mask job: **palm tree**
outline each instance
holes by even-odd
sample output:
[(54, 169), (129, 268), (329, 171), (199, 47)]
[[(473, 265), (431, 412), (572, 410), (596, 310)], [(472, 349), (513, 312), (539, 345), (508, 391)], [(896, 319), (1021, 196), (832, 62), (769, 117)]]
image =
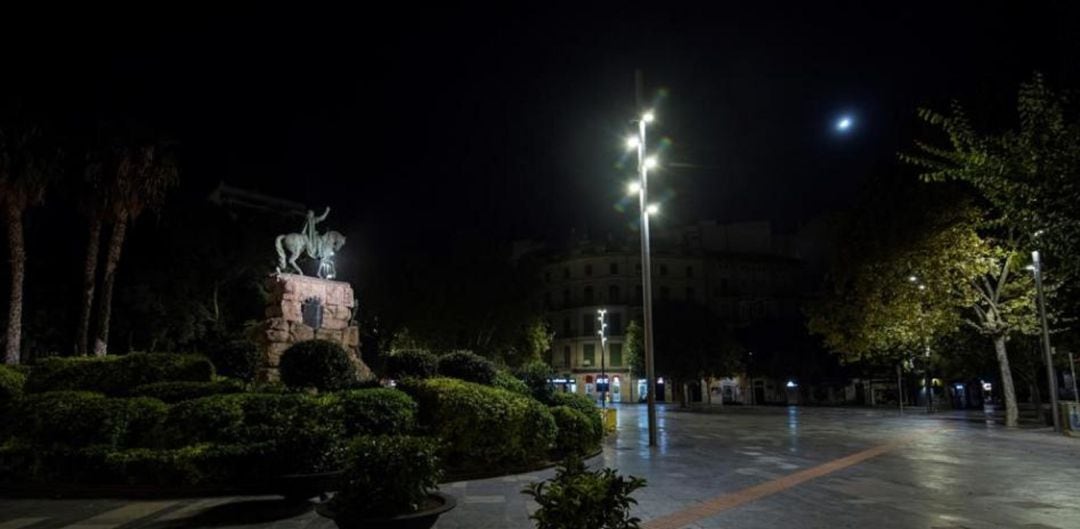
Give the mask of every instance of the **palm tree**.
[(4, 358), (5, 364), (19, 364), (21, 359), (21, 334), (23, 295), (26, 255), (24, 235), (24, 216), (27, 209), (43, 200), (46, 189), (57, 165), (60, 152), (44, 143), (40, 127), (13, 120), (0, 126), (0, 203), (6, 223), (11, 263), (11, 276), (10, 299)]
[[(109, 154), (110, 162), (104, 183), (107, 196), (106, 214), (113, 224), (107, 249), (94, 348), (94, 356), (105, 356), (107, 352), (112, 297), (118, 264), (129, 224), (134, 221), (147, 209), (156, 210), (160, 208), (168, 191), (179, 183), (179, 171), (164, 142), (131, 142), (114, 146)], [(97, 244), (91, 240), (87, 261), (88, 274), (93, 274), (96, 263)], [(87, 298), (91, 303), (93, 294), (91, 285)], [(95, 235), (91, 227), (91, 238)]]

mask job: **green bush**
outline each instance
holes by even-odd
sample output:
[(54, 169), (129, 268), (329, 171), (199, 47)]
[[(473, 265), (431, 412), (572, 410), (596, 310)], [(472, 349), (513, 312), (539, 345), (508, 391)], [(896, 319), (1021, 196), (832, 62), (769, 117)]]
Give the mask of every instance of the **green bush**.
[(22, 396), (25, 383), (26, 383), (26, 376), (19, 371), (5, 365), (0, 365), (0, 412), (5, 411), (11, 404)]
[(52, 391), (93, 391), (112, 396), (125, 396), (135, 387), (158, 382), (177, 381), (209, 382), (214, 374), (213, 366), (205, 357), (193, 355), (133, 353), (128, 355), (97, 358), (74, 357), (66, 358), (49, 358), (35, 366), (27, 380), (25, 389), (29, 393)]
[(325, 340), (310, 340), (295, 344), (285, 351), (281, 359), (279, 367), (281, 379), (288, 387), (296, 389), (313, 388), (323, 391), (339, 389), (346, 386), (356, 379), (355, 368), (345, 350), (339, 344)]
[(257, 374), (258, 369), (262, 361), (262, 357), (257, 345), (248, 340), (234, 340), (225, 343), (211, 350), (208, 356), (215, 367), (218, 374), (247, 382), (253, 382)]
[(597, 436), (602, 437), (604, 432), (603, 425), (603, 419), (600, 411), (592, 399), (582, 395), (566, 392), (554, 392), (551, 396), (550, 402), (552, 406), (566, 406), (574, 409), (582, 413), (589, 421), (595, 431)]
[(555, 441), (555, 452), (562, 456), (572, 455), (583, 456), (590, 454), (599, 447), (601, 437), (588, 417), (579, 410), (566, 406), (555, 406), (550, 409), (557, 427), (557, 435)]
[(354, 390), (335, 393), (329, 398), (330, 413), (336, 415), (343, 423), (346, 435), (351, 436), (363, 434), (373, 435), (384, 434), (408, 434), (416, 427), (417, 403), (405, 393), (396, 389), (379, 388)]
[(437, 371), (440, 376), (449, 377), (486, 385), (492, 385), (496, 377), (496, 369), (494, 363), (485, 358), (468, 351), (455, 351), (443, 356), (438, 360)]
[(503, 389), (522, 395), (531, 397), (532, 393), (527, 385), (520, 379), (508, 371), (502, 370), (498, 370), (494, 379), (491, 385), (495, 387)]
[(519, 368), (518, 375), (530, 390), (534, 399), (546, 404), (550, 403), (551, 396), (554, 391), (553, 385), (550, 381), (553, 375), (553, 371), (549, 365), (542, 361), (533, 361)]
[(244, 391), (244, 385), (239, 381), (232, 379), (222, 379), (209, 382), (193, 382), (179, 381), (159, 382), (135, 387), (130, 393), (135, 396), (142, 396), (154, 398), (171, 404), (217, 394), (224, 394), (239, 393)]
[(414, 396), (419, 405), (419, 423), (444, 442), (441, 452), (444, 459), (459, 469), (466, 470), (468, 465), (483, 466), (497, 465), (514, 467), (545, 459), (555, 436), (554, 419), (544, 405), (530, 398), (500, 389), (448, 378), (437, 378), (423, 381), (415, 380), (402, 384), (402, 388)]
[(391, 353), (386, 359), (386, 373), (389, 378), (396, 379), (414, 378), (425, 379), (433, 377), (437, 373), (438, 358), (430, 352), (422, 350), (399, 350)]
[(336, 514), (335, 520), (343, 527), (353, 525), (365, 518), (386, 517), (414, 512), (420, 509), (429, 491), (436, 490), (441, 474), (436, 441), (428, 438), (405, 436), (362, 436), (355, 439), (348, 448), (346, 471), (341, 489), (331, 501)]
[(164, 447), (177, 448), (189, 445), (208, 443), (231, 444), (243, 441), (244, 425), (244, 410), (242, 406), (243, 394), (226, 394), (204, 397), (178, 403), (170, 408), (161, 430), (160, 440)]
[(558, 467), (555, 477), (548, 481), (531, 484), (521, 491), (535, 500), (539, 507), (530, 517), (536, 524), (536, 529), (640, 529), (640, 519), (630, 516), (631, 507), (638, 503), (630, 495), (636, 490), (646, 485), (646, 480), (632, 476), (625, 478), (617, 474), (615, 470), (608, 468), (588, 472), (579, 458), (571, 458)]
[(14, 414), (14, 435), (38, 447), (72, 447), (77, 448), (100, 445), (112, 448), (144, 446), (149, 443), (168, 413), (166, 404), (152, 398), (105, 398), (101, 393), (61, 391), (29, 395), (20, 401)]

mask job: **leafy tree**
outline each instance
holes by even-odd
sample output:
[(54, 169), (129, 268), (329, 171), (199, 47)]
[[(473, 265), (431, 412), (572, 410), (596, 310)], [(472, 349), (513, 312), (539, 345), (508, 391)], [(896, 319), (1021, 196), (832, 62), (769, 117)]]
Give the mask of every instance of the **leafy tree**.
[(0, 121), (0, 203), (6, 223), (11, 265), (11, 283), (4, 358), (5, 364), (19, 364), (21, 355), (23, 292), (26, 257), (24, 234), (24, 216), (28, 208), (41, 202), (50, 181), (56, 172), (60, 155), (59, 151), (44, 138), (40, 126), (27, 121), (24, 116), (16, 115)]
[(676, 393), (681, 392), (681, 384), (689, 382), (697, 383), (705, 378), (730, 375), (739, 369), (739, 352), (741, 348), (730, 331), (715, 314), (705, 307), (694, 303), (680, 302), (658, 303), (655, 310), (654, 360), (656, 373), (673, 380)]
[(633, 377), (642, 378), (646, 376), (645, 354), (644, 347), (644, 330), (642, 326), (636, 319), (632, 319), (626, 327), (624, 341), (624, 352), (627, 364), (630, 368)]

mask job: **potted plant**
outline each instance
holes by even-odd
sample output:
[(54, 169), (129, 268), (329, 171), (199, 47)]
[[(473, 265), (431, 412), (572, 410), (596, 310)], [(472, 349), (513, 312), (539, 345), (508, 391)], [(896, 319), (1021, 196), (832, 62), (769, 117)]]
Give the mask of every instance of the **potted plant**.
[(438, 517), (456, 506), (454, 498), (436, 491), (441, 472), (436, 452), (438, 447), (436, 441), (428, 438), (399, 435), (381, 435), (377, 436), (360, 436), (353, 440), (348, 449), (345, 472), (338, 493), (328, 502), (317, 507), (319, 514), (333, 519), (340, 529), (374, 529), (385, 528), (408, 529), (428, 529), (433, 526)]
[(578, 457), (571, 456), (559, 465), (555, 477), (548, 481), (531, 484), (521, 491), (535, 500), (540, 507), (529, 517), (535, 522), (537, 529), (640, 529), (640, 519), (630, 516), (631, 507), (638, 502), (630, 496), (634, 491), (646, 485), (645, 480), (634, 476), (624, 477), (617, 474), (615, 470), (608, 468), (589, 471)]

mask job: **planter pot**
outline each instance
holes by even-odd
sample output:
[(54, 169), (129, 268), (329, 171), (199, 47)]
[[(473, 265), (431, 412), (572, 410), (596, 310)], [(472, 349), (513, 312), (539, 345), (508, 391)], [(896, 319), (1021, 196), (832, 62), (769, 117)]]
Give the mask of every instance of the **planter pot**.
[(429, 529), (433, 526), (440, 515), (456, 507), (456, 500), (451, 496), (438, 492), (431, 492), (428, 497), (439, 504), (438, 506), (412, 513), (392, 517), (378, 518), (359, 518), (346, 520), (338, 517), (330, 503), (319, 504), (315, 510), (321, 515), (334, 520), (339, 529)]

